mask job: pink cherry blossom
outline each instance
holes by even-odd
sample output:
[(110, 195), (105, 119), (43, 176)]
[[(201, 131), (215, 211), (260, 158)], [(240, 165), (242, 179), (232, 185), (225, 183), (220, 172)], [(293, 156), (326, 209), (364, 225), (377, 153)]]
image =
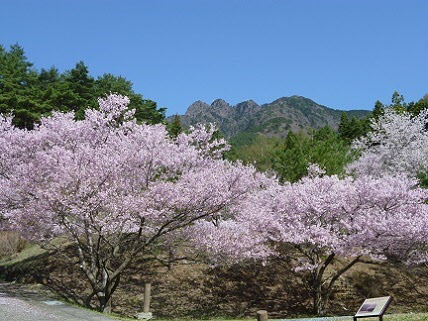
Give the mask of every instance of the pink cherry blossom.
[(337, 279), (354, 265), (364, 259), (380, 260), (395, 252), (404, 245), (403, 241), (419, 235), (421, 229), (417, 226), (428, 217), (428, 206), (424, 203), (428, 196), (428, 190), (417, 187), (417, 181), (405, 175), (387, 176), (376, 178), (369, 176), (340, 178), (336, 176), (317, 176), (313, 174), (296, 183), (282, 185), (272, 184), (266, 188), (253, 193), (232, 208), (229, 220), (218, 221), (216, 225), (203, 222), (197, 224), (206, 237), (196, 233), (194, 238), (198, 246), (211, 254), (211, 258), (214, 262), (225, 261), (230, 255), (234, 261), (251, 258), (265, 259), (270, 256), (289, 256), (295, 263), (296, 271), (306, 270), (310, 276), (308, 285), (314, 295), (314, 313), (324, 314), (330, 293)]
[(139, 124), (132, 118), (133, 112), (127, 109), (129, 98), (114, 94), (99, 100), (100, 110), (87, 110), (83, 121), (75, 121), (73, 113), (54, 113), (51, 117), (43, 118), (40, 124), (30, 131), (18, 129), (11, 125), (11, 116), (0, 117), (0, 215), (4, 218), (3, 229), (18, 229), (26, 238), (45, 244), (55, 245), (49, 241), (62, 239), (75, 245), (81, 268), (86, 276), (93, 291), (86, 302), (96, 295), (100, 303), (99, 309), (103, 311), (120, 280), (120, 274), (131, 264), (137, 253), (149, 253), (171, 235), (197, 221), (220, 215), (253, 192), (272, 183), (272, 179), (256, 172), (253, 167), (233, 164), (221, 158), (222, 151), (228, 147), (223, 140), (211, 139), (215, 129), (212, 125), (208, 131), (202, 127), (192, 128), (188, 134), (182, 134), (175, 140), (170, 138), (164, 126)]

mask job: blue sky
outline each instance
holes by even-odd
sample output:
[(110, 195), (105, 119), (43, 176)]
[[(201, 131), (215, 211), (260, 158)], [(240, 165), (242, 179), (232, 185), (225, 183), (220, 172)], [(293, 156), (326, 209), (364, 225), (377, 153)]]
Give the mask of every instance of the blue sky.
[(21, 44), (36, 68), (47, 68), (54, 65), (62, 71), (73, 68), (76, 62), (83, 60), (89, 68), (92, 75), (97, 76), (107, 72), (123, 76), (134, 83), (135, 91), (157, 102), (159, 106), (168, 108), (167, 114), (183, 113), (192, 102), (199, 99), (209, 103), (220, 97), (232, 104), (251, 98), (260, 104), (270, 102), (282, 96), (300, 95), (310, 98), (321, 104), (337, 109), (371, 109), (377, 99), (388, 103), (394, 90), (398, 90), (408, 101), (420, 99), (428, 90), (428, 1), (360, 0), (258, 0), (154, 0), (148, 1), (72, 0), (0, 0), (0, 44), (7, 47), (15, 43)]

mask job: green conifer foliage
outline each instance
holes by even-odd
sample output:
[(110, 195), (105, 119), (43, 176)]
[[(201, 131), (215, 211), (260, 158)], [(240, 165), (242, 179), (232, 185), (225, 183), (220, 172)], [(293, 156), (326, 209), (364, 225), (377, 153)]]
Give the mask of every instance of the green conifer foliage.
[(37, 98), (38, 91), (37, 84), (38, 73), (32, 69), (32, 63), (30, 63), (25, 55), (23, 48), (16, 44), (11, 46), (8, 52), (1, 45), (0, 52), (0, 113), (8, 113), (13, 110), (15, 115), (14, 124), (22, 128), (32, 128), (34, 121), (38, 119), (43, 109)]
[(96, 80), (89, 74), (89, 70), (83, 61), (78, 62), (73, 69), (61, 73), (54, 67), (37, 71), (25, 56), (24, 49), (18, 45), (11, 46), (9, 51), (0, 45), (0, 113), (6, 114), (14, 111), (14, 124), (22, 128), (31, 129), (39, 120), (41, 116), (48, 115), (53, 111), (74, 111), (77, 118), (82, 119), (87, 108), (98, 108), (97, 98), (106, 96), (111, 93), (117, 93), (128, 96), (130, 101), (129, 109), (135, 109), (137, 120), (151, 124), (161, 123), (165, 122), (165, 108), (158, 108), (156, 102), (147, 99), (143, 99), (142, 95), (135, 93), (131, 82), (122, 77), (106, 74)]
[(134, 92), (132, 82), (121, 76), (117, 76), (107, 73), (102, 76), (98, 77), (95, 84), (98, 97), (106, 97), (111, 93), (116, 93), (127, 96), (130, 100), (129, 109), (135, 109), (135, 116), (138, 121), (152, 124), (163, 123), (165, 120), (165, 108), (157, 108), (157, 103), (151, 100), (144, 99), (142, 95)]
[(172, 122), (169, 124), (168, 129), (169, 133), (171, 137), (175, 138), (184, 131), (181, 123), (180, 118), (178, 115), (175, 115)]

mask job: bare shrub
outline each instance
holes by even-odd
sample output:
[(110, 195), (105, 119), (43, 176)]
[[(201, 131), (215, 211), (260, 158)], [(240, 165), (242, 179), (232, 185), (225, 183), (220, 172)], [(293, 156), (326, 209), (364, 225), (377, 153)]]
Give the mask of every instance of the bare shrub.
[(19, 233), (11, 231), (4, 231), (0, 232), (0, 257), (11, 256), (18, 253), (23, 250), (26, 244), (26, 241), (22, 238), (20, 237)]

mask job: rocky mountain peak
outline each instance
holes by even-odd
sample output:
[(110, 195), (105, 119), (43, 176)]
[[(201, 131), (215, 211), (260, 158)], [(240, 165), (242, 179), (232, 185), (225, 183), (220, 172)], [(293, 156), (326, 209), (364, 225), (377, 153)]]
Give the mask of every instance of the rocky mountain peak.
[(206, 103), (200, 100), (196, 101), (189, 106), (185, 114), (185, 115), (189, 115), (203, 113), (205, 109), (209, 108), (211, 106)]
[[(200, 123), (215, 123), (226, 137), (233, 137), (243, 132), (252, 133), (259, 133), (265, 135), (285, 136), (289, 130), (297, 131), (306, 130), (310, 128), (320, 128), (327, 125), (337, 129), (343, 111), (335, 110), (319, 104), (308, 98), (296, 95), (289, 97), (283, 97), (276, 100), (271, 103), (259, 105), (252, 100), (248, 100), (240, 103), (232, 107), (224, 99), (216, 99), (210, 105), (204, 102), (199, 100), (190, 105), (185, 114), (180, 119), (184, 127)], [(356, 116), (358, 119), (365, 116), (370, 112), (363, 110), (345, 111), (351, 117)]]
[(213, 101), (211, 105), (211, 111), (217, 116), (222, 118), (227, 117), (225, 118), (230, 117), (233, 112), (233, 110), (229, 104), (225, 101), (222, 99), (217, 99)]
[(235, 107), (237, 113), (252, 112), (261, 107), (258, 104), (252, 100), (248, 100), (237, 104)]
[(212, 102), (211, 107), (216, 108), (230, 108), (230, 106), (225, 100), (221, 99), (217, 99)]

